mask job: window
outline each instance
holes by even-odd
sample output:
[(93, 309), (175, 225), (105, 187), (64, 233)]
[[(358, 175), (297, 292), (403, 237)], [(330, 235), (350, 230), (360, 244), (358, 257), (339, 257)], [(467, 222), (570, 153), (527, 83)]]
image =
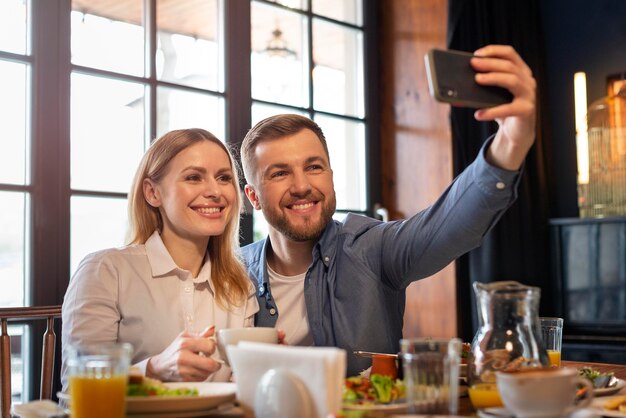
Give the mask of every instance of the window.
[[(127, 226), (126, 198), (138, 161), (152, 140), (170, 130), (189, 126), (206, 128), (236, 148), (252, 123), (271, 114), (288, 111), (312, 117), (322, 126), (328, 138), (337, 189), (339, 210), (370, 213), (378, 191), (370, 179), (376, 177), (377, 164), (372, 162), (376, 145), (377, 113), (372, 110), (375, 102), (364, 87), (375, 80), (374, 56), (366, 57), (368, 39), (375, 39), (375, 2), (364, 0), (257, 1), (235, 0), (123, 0), (94, 2), (89, 0), (4, 0), (0, 2), (0, 102), (1, 121), (0, 190), (0, 306), (60, 305), (72, 273), (82, 258), (93, 250), (124, 245)], [(39, 368), (38, 362), (30, 363), (40, 352), (38, 339), (32, 338), (30, 324), (17, 324), (10, 329), (18, 359), (14, 367), (13, 389), (16, 400), (36, 397)], [(264, 223), (247, 213), (241, 225), (244, 243), (253, 240), (253, 230), (262, 231)]]
[[(338, 214), (350, 211), (366, 213), (368, 209), (368, 179), (367, 142), (364, 80), (365, 76), (364, 50), (365, 32), (362, 0), (348, 0), (337, 2), (326, 0), (296, 1), (268, 1), (254, 0), (251, 9), (251, 35), (252, 43), (251, 66), (252, 124), (270, 115), (278, 113), (298, 113), (312, 118), (321, 126), (327, 139), (334, 175)], [(254, 211), (254, 240), (267, 236), (267, 225), (260, 211)]]

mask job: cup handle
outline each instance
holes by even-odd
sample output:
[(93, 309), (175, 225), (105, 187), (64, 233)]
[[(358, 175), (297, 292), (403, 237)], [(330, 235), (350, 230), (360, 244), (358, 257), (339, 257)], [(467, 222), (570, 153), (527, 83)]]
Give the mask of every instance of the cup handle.
[(583, 385), (586, 389), (584, 392), (583, 397), (579, 399), (576, 405), (576, 408), (582, 408), (588, 406), (594, 398), (593, 389), (594, 389), (592, 383), (586, 378), (579, 376), (577, 379), (577, 383)]

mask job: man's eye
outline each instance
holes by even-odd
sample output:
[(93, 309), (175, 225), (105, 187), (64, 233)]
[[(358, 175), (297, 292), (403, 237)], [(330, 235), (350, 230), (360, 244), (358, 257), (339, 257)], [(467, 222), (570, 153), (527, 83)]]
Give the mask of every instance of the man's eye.
[(273, 172), (270, 176), (272, 178), (277, 178), (282, 177), (287, 175), (287, 172), (285, 171), (275, 171), (277, 172)]
[(313, 164), (313, 165), (308, 166), (308, 170), (311, 171), (319, 171), (323, 170), (323, 167), (321, 165), (317, 164)]

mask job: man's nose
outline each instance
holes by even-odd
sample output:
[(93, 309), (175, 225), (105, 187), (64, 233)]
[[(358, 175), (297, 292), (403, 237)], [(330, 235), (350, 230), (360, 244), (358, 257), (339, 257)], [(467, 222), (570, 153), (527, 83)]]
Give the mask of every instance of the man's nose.
[(291, 186), (291, 193), (295, 195), (304, 195), (309, 193), (312, 187), (308, 177), (304, 172), (296, 172), (293, 176), (293, 180)]

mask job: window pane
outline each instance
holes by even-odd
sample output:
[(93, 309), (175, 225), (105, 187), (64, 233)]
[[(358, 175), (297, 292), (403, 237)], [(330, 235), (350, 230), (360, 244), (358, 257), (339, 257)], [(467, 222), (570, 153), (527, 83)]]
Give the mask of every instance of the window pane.
[(313, 72), (314, 100), (314, 109), (319, 110), (364, 118), (363, 45), (362, 31), (347, 28), (319, 20), (314, 18), (313, 27), (313, 53), (315, 65)]
[(366, 210), (366, 183), (367, 177), (365, 155), (365, 123), (348, 121), (336, 118), (320, 115), (316, 115), (314, 119), (319, 124), (323, 131), (328, 145), (334, 182), (337, 198), (337, 208), (344, 210)]
[(71, 80), (71, 183), (72, 189), (120, 192), (128, 193), (137, 165), (145, 150), (144, 129), (144, 86), (140, 84), (73, 73)]
[(157, 88), (157, 137), (159, 137), (167, 132), (175, 129), (198, 128), (206, 129), (225, 142), (225, 130), (224, 126), (225, 116), (225, 104), (223, 98), (205, 94), (195, 93), (163, 87)]
[(0, 307), (26, 306), (25, 293), (25, 281), (26, 255), (25, 250), (26, 246), (25, 221), (27, 210), (25, 193), (16, 192), (0, 192), (0, 232), (0, 277)]
[(20, 54), (25, 54), (27, 46), (27, 34), (26, 30), (27, 24), (27, 3), (23, 0), (2, 0), (0, 3), (0, 50)]
[(294, 9), (307, 10), (308, 6), (308, 1), (306, 0), (268, 0), (274, 3), (283, 5)]
[(71, 201), (71, 272), (74, 273), (79, 263), (87, 254), (107, 248), (119, 247), (124, 245), (128, 226), (127, 219), (127, 200), (123, 199), (77, 196), (72, 196)]
[(158, 78), (165, 81), (214, 90), (223, 91), (223, 42), (221, 41), (218, 0), (207, 0), (200, 2), (193, 0), (177, 1), (177, 2), (158, 0), (157, 5), (157, 33), (158, 47), (156, 60)]
[(304, 111), (299, 111), (292, 108), (289, 108), (276, 105), (272, 105), (261, 103), (253, 103), (251, 110), (252, 114), (252, 126), (264, 119), (271, 116), (279, 114), (296, 114), (304, 116), (309, 117), (308, 112)]
[(307, 20), (302, 15), (273, 7), (253, 2), (251, 12), (252, 36), (251, 75), (252, 97), (261, 100), (304, 107), (308, 107), (308, 64), (307, 41)]
[(267, 237), (269, 232), (269, 226), (263, 215), (262, 211), (253, 209), (253, 241), (257, 241), (263, 239)]
[(27, 325), (9, 325), (7, 330), (11, 340), (10, 348), (11, 352), (11, 395), (13, 403), (20, 403), (27, 402), (30, 398), (28, 391), (28, 356), (27, 356), (29, 344), (28, 334), (29, 328)]
[(114, 2), (95, 2), (88, 0), (72, 0), (71, 27), (71, 45), (72, 63), (84, 66), (139, 76), (144, 76), (144, 30), (142, 24), (143, 0), (118, 0)]
[(332, 0), (312, 0), (312, 5), (313, 13), (331, 18), (337, 20), (361, 26), (362, 24), (362, 0), (344, 0), (340, 1)]
[(27, 74), (27, 65), (4, 61), (0, 61), (0, 99), (0, 115), (2, 115), (2, 127), (3, 133), (0, 138), (0, 183), (21, 184), (26, 184), (26, 153), (27, 133), (26, 120)]

